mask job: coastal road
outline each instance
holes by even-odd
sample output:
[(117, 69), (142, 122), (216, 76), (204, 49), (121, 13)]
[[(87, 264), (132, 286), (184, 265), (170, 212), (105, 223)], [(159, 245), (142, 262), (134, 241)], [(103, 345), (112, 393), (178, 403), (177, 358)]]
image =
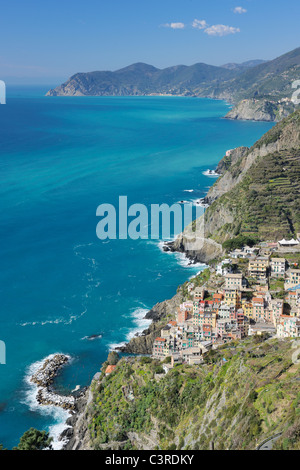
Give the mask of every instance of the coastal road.
[(256, 450), (272, 450), (274, 443), (279, 439), (282, 434), (283, 433), (279, 433), (264, 441), (258, 446), (257, 446)]

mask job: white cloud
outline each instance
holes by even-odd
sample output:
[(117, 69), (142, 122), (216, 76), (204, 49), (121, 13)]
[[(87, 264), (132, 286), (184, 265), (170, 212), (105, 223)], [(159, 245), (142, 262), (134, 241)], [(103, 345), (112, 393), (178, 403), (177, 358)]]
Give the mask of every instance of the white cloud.
[[(210, 26), (205, 20), (201, 20), (195, 19), (192, 23), (192, 27), (195, 29), (201, 30), (208, 35), (213, 36), (224, 36), (232, 34), (239, 33), (240, 29), (235, 27), (219, 24)], [(168, 28), (175, 29), (184, 29), (187, 25), (181, 22), (173, 22), (171, 23), (167, 23), (160, 26)], [(235, 8), (241, 8), (240, 6)]]
[(208, 26), (207, 22), (205, 20), (201, 20), (195, 19), (192, 24), (192, 27), (196, 29), (200, 29), (201, 30), (207, 28)]
[(175, 29), (183, 29), (185, 26), (185, 24), (181, 22), (173, 22), (171, 23), (167, 23), (163, 25), (165, 27)]
[(244, 8), (240, 6), (238, 6), (234, 8), (233, 12), (238, 14), (242, 14), (247, 12), (248, 11)]
[(209, 27), (204, 30), (205, 33), (211, 36), (225, 36), (230, 34), (234, 34), (240, 32), (240, 29), (238, 28), (233, 27), (220, 24), (218, 25), (213, 25)]

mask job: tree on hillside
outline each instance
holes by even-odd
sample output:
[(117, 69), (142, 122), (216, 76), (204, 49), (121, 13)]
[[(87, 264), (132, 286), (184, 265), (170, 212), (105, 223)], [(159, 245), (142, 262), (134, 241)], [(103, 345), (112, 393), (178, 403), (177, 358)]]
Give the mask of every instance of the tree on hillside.
[(116, 353), (118, 352), (112, 351), (111, 351), (108, 356), (107, 360), (109, 365), (116, 365), (118, 363), (119, 359), (120, 359), (118, 354)]
[(14, 450), (23, 450), (27, 451), (34, 450), (45, 450), (43, 449), (53, 450), (51, 443), (53, 439), (49, 437), (49, 433), (45, 431), (41, 431), (31, 428), (23, 434), (18, 445)]

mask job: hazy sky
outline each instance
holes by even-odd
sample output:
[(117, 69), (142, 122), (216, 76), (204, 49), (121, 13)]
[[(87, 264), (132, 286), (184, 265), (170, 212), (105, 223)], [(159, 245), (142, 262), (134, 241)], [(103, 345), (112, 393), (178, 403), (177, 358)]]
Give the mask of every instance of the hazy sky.
[(145, 62), (160, 68), (180, 64), (190, 65), (197, 62), (219, 65), (229, 62), (241, 62), (252, 59), (272, 59), (299, 46), (300, 0), (84, 0), (0, 0), (1, 11), (0, 18), (0, 80), (15, 76), (18, 81), (37, 83), (46, 82), (53, 83), (65, 80), (74, 73), (97, 70), (114, 70), (135, 62)]

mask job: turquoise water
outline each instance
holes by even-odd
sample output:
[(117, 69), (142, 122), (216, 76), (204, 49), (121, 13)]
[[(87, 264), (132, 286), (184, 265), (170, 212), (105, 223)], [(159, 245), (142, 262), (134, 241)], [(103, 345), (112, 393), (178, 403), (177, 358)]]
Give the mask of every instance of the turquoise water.
[[(272, 126), (266, 123), (234, 122), (222, 119), (228, 108), (225, 102), (203, 99), (159, 97), (51, 98), (43, 96), (47, 89), (35, 88), (8, 89), (7, 106), (0, 106), (0, 176), (0, 253), (1, 261), (0, 282), (1, 310), (0, 339), (5, 341), (7, 349), (7, 365), (0, 365), (0, 442), (10, 448), (18, 442), (20, 436), (31, 426), (41, 429), (50, 429), (54, 436), (60, 428), (56, 427), (65, 417), (65, 413), (57, 409), (37, 407), (34, 397), (34, 390), (28, 383), (28, 376), (40, 360), (56, 352), (71, 354), (72, 362), (59, 379), (58, 386), (66, 390), (87, 385), (100, 367), (112, 345), (120, 344), (148, 323), (142, 320), (146, 310), (158, 302), (175, 294), (177, 286), (202, 267), (189, 267), (182, 257), (163, 253), (156, 241), (141, 240), (101, 241), (96, 237), (96, 207), (103, 203), (117, 204), (119, 195), (128, 195), (128, 203), (173, 203), (179, 200), (203, 197), (214, 180), (202, 174), (208, 168), (214, 168), (227, 149), (242, 145), (250, 145)], [(100, 335), (93, 342), (86, 339), (91, 335)]]

